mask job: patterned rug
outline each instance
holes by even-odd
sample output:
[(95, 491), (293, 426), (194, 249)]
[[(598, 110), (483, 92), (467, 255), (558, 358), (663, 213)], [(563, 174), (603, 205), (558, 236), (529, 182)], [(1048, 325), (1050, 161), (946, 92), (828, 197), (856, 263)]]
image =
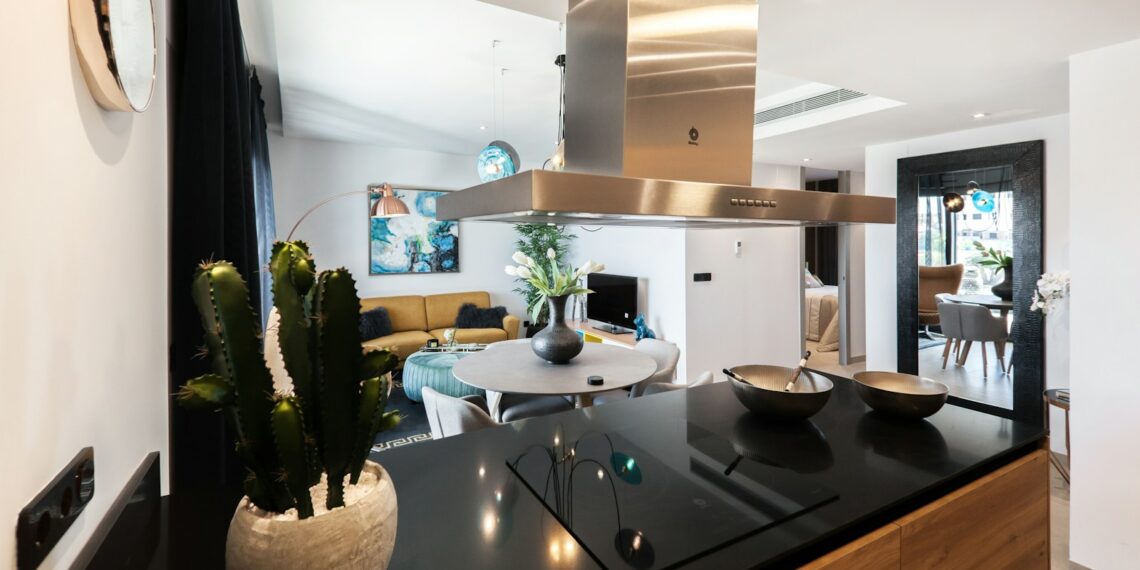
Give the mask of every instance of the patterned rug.
[(399, 410), (402, 418), (400, 424), (394, 429), (378, 434), (372, 449), (373, 453), (381, 452), (392, 448), (424, 441), (431, 439), (430, 429), (423, 404), (409, 400), (404, 391), (399, 370), (394, 377), (394, 384), (390, 395), (387, 410)]

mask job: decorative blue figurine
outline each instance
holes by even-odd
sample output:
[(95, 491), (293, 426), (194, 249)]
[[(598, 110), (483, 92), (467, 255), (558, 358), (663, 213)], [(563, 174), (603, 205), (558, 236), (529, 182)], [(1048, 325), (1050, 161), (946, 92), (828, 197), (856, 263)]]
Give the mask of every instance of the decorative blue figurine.
[(650, 339), (655, 339), (656, 336), (653, 330), (646, 325), (646, 319), (644, 314), (638, 314), (634, 320), (635, 328), (636, 326), (635, 336), (635, 340)]

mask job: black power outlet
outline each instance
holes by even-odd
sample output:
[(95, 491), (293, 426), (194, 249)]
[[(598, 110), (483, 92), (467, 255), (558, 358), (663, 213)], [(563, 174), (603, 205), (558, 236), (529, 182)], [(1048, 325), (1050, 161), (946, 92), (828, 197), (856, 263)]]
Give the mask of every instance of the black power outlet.
[(95, 489), (94, 480), (95, 475), (94, 452), (92, 447), (84, 447), (71, 461), (47, 486), (19, 512), (17, 524), (17, 568), (22, 569), (33, 569), (39, 566), (93, 497)]

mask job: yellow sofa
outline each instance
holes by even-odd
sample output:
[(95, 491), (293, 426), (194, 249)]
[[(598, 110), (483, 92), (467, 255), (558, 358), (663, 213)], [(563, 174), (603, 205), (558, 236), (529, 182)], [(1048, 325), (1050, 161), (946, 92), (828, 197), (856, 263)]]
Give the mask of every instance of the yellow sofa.
[[(434, 338), (442, 343), (444, 330), (454, 327), (458, 311), (463, 304), (470, 303), (482, 308), (491, 307), (489, 293), (480, 291), (421, 296), (417, 295), (367, 298), (361, 300), (362, 310), (367, 311), (377, 307), (383, 307), (387, 310), (392, 326), (392, 334), (374, 339), (364, 340), (363, 345), (385, 348), (397, 354), (402, 361)], [(456, 329), (456, 343), (489, 343), (517, 339), (519, 332), (519, 318), (508, 315), (504, 318), (502, 328), (474, 329)]]

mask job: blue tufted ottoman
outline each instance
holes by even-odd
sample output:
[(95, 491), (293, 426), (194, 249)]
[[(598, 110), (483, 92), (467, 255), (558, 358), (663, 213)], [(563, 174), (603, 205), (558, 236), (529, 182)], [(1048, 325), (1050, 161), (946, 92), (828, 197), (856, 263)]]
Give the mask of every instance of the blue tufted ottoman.
[(452, 372), (453, 364), (470, 353), (458, 352), (416, 352), (405, 359), (402, 377), (402, 383), (406, 395), (411, 401), (422, 402), (422, 387), (430, 387), (440, 393), (455, 397), (474, 395), (485, 396), (484, 390), (470, 386), (456, 379)]

